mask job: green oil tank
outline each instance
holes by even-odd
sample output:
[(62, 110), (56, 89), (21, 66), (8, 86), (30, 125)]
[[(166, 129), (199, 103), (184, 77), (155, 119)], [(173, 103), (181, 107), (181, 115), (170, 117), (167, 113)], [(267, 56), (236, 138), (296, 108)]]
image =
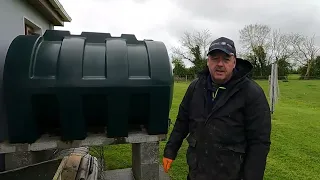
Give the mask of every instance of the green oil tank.
[(168, 130), (168, 121), (172, 98), (173, 86), (173, 77), (171, 65), (166, 47), (162, 42), (150, 40), (137, 40), (135, 35), (123, 34), (119, 37), (114, 37), (109, 33), (84, 32), (79, 35), (72, 35), (69, 31), (47, 30), (43, 36), (29, 35), (20, 35), (13, 40), (7, 53), (4, 69), (3, 86), (8, 124), (9, 142), (14, 143), (34, 143), (42, 134), (50, 134), (61, 136), (62, 140), (80, 140), (86, 138), (88, 133), (99, 133), (104, 132), (109, 137), (126, 137), (130, 131), (137, 130), (144, 126), (148, 134), (166, 134)]

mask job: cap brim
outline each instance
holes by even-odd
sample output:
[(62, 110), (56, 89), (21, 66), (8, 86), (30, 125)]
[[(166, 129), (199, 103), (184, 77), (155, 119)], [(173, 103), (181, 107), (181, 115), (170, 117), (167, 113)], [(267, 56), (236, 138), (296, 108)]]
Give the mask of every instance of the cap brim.
[(234, 55), (232, 52), (224, 48), (214, 48), (210, 50), (207, 54), (208, 55), (215, 51), (221, 51), (231, 56), (232, 55)]

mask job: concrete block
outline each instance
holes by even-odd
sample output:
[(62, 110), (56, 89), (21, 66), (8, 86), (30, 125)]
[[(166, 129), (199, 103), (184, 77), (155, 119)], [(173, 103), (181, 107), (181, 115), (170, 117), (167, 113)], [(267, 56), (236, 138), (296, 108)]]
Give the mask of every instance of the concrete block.
[(148, 164), (159, 163), (159, 142), (152, 142), (148, 143), (144, 143), (132, 144), (132, 159), (133, 161), (137, 161), (138, 164)]
[(52, 180), (53, 176), (54, 176), (61, 161), (61, 159), (54, 159), (56, 160), (51, 160), (38, 163), (21, 168), (10, 170), (11, 171), (0, 172), (0, 179), (3, 180), (23, 180), (21, 179), (30, 180)]
[(151, 143), (146, 143), (132, 144), (132, 168), (133, 176), (134, 176), (136, 180), (159, 180), (159, 142), (149, 142)]
[(136, 171), (135, 173), (133, 170), (134, 176), (137, 180), (159, 180), (159, 164), (157, 163), (155, 164), (142, 164), (140, 167), (138, 172)]
[[(102, 176), (102, 180), (136, 180), (138, 179), (133, 177), (133, 173), (131, 168), (125, 168), (127, 169), (123, 169), (109, 170), (104, 172)], [(157, 168), (159, 172), (159, 176), (158, 179), (161, 180), (170, 180), (170, 178), (168, 174), (164, 172), (162, 166), (159, 166), (159, 168)]]
[(14, 169), (31, 165), (45, 161), (49, 159), (53, 154), (53, 150), (45, 150), (47, 151), (31, 152), (20, 152), (5, 154), (5, 168), (6, 170), (10, 170)]

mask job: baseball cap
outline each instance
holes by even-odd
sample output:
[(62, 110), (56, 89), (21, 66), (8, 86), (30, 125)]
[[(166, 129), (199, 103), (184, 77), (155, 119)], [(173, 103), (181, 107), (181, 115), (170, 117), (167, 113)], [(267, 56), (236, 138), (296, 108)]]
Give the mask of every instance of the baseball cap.
[(225, 37), (221, 37), (215, 40), (210, 44), (209, 49), (207, 55), (208, 55), (214, 51), (216, 50), (220, 50), (230, 55), (232, 55), (236, 56), (236, 49), (233, 41), (232, 40)]

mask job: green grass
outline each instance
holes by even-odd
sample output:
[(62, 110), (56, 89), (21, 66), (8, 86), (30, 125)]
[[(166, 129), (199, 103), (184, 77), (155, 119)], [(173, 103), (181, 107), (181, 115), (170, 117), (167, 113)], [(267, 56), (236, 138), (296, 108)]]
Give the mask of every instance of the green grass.
[[(272, 141), (271, 150), (268, 157), (267, 166), (265, 176), (265, 180), (290, 180), (295, 179), (300, 180), (309, 179), (316, 180), (320, 179), (320, 100), (320, 80), (314, 80), (304, 81), (298, 80), (290, 80), (286, 82), (279, 81), (280, 89), (280, 98), (272, 118)], [(124, 168), (131, 167), (131, 145), (118, 145), (114, 146), (107, 146), (105, 152), (105, 157), (108, 169)], [(187, 172), (187, 166), (185, 158), (187, 144), (185, 141), (179, 151), (177, 159), (175, 160), (169, 173), (173, 180), (182, 180), (186, 178)], [(179, 104), (186, 90), (188, 83), (176, 83), (174, 89), (173, 104), (170, 114), (170, 118), (174, 121), (177, 114)], [(267, 81), (257, 81), (267, 93), (268, 87)], [(161, 142), (160, 147), (160, 155), (159, 159), (162, 163), (162, 155), (165, 142)], [(173, 124), (171, 125), (170, 130), (171, 133)]]

